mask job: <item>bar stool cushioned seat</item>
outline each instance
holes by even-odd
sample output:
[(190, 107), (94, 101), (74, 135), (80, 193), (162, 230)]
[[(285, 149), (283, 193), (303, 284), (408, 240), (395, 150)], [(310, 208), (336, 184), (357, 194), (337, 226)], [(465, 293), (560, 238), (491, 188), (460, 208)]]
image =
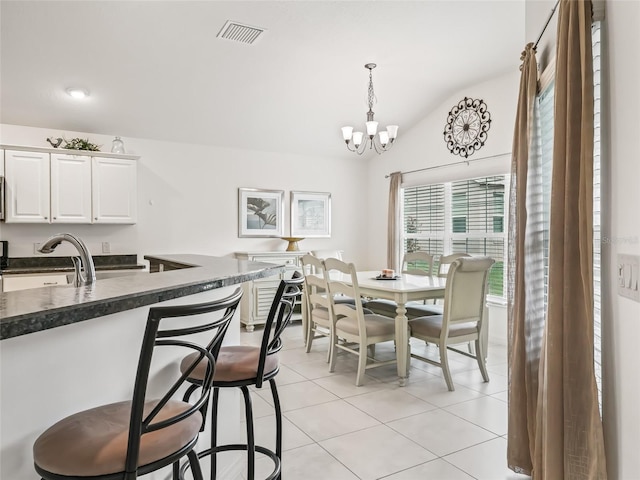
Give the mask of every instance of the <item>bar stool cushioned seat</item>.
[[(257, 375), (260, 357), (260, 347), (252, 346), (225, 346), (220, 349), (216, 365), (216, 370), (214, 376), (214, 382), (231, 382), (254, 379)], [(264, 371), (266, 376), (279, 369), (279, 362), (277, 353), (266, 357)], [(201, 362), (192, 373), (192, 377), (203, 378), (205, 371), (205, 365)], [(197, 358), (197, 354), (193, 354), (184, 358), (181, 365), (182, 371)]]
[[(33, 447), (34, 461), (41, 468), (57, 475), (86, 477), (106, 475), (124, 471), (127, 453), (129, 425), (131, 414), (131, 401), (125, 401), (91, 409), (71, 415), (52, 426), (39, 437)], [(182, 421), (168, 427), (164, 430), (149, 433), (140, 439), (139, 466), (151, 464), (185, 448), (197, 436), (202, 423), (202, 417), (199, 411)], [(191, 405), (181, 401), (168, 401), (156, 418), (158, 422), (187, 411)], [(146, 402), (143, 410), (146, 417), (158, 402)]]

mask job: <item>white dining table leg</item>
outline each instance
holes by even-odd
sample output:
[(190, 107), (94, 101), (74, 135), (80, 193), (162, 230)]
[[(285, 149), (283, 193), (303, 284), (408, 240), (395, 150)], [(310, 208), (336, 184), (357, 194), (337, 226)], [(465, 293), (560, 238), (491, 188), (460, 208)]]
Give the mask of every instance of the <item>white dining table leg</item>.
[(406, 380), (409, 374), (409, 360), (410, 352), (408, 328), (408, 320), (406, 316), (406, 310), (405, 301), (401, 300), (396, 300), (397, 305), (396, 312), (395, 330), (396, 342), (396, 350), (397, 368), (399, 379), (399, 384), (401, 387), (406, 385)]

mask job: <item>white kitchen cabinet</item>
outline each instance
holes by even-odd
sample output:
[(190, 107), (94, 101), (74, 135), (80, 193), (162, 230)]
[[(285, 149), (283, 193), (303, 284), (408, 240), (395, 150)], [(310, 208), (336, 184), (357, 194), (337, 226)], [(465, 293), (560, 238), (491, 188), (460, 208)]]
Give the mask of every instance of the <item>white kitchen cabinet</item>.
[(4, 162), (0, 159), (5, 169), (6, 203), (5, 222), (18, 223), (134, 224), (137, 219), (137, 156), (95, 152), (80, 152), (46, 148), (0, 145), (0, 155), (4, 147)]
[(25, 223), (50, 223), (50, 165), (48, 153), (13, 150), (5, 150), (5, 183), (6, 189), (5, 196), (6, 222)]
[(96, 157), (92, 157), (92, 188), (93, 210), (93, 223), (120, 223), (131, 224), (136, 223), (137, 217), (137, 164), (136, 160)]
[[(303, 251), (288, 252), (284, 251), (274, 251), (270, 252), (235, 252), (236, 259), (285, 265), (285, 272), (277, 276), (272, 276), (243, 283), (243, 296), (241, 302), (240, 320), (248, 332), (254, 331), (256, 325), (261, 325), (265, 323), (277, 289), (282, 278), (291, 278), (294, 272), (302, 270), (300, 258), (309, 252)], [(297, 310), (291, 318), (295, 320), (301, 318), (301, 314)]]
[(51, 172), (51, 223), (91, 223), (92, 213), (91, 179), (92, 175), (91, 168), (91, 157), (65, 154), (51, 154), (50, 164)]

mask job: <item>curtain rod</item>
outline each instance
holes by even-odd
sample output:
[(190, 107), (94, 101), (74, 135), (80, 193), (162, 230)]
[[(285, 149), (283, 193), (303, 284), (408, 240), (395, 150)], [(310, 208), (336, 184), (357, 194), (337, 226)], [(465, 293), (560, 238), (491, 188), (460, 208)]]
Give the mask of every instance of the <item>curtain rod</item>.
[[(473, 162), (494, 158), (499, 157), (506, 155), (509, 155), (513, 152), (507, 152), (483, 157), (472, 159), (462, 160), (462, 161), (439, 165), (429, 167), (403, 172), (400, 173), (403, 175), (435, 169), (464, 164), (468, 165)], [(389, 178), (391, 174), (387, 174), (384, 178)]]
[(539, 43), (555, 12), (559, 4), (560, 0), (556, 0), (556, 2), (549, 15), (533, 47), (534, 51), (537, 47)]

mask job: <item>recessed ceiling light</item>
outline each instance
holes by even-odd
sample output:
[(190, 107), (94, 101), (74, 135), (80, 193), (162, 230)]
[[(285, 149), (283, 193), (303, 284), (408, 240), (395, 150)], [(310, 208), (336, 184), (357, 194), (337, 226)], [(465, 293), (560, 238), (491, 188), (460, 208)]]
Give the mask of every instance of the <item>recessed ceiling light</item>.
[(66, 90), (67, 94), (74, 98), (78, 99), (82, 99), (89, 96), (89, 94), (88, 90), (81, 88), (67, 88)]

